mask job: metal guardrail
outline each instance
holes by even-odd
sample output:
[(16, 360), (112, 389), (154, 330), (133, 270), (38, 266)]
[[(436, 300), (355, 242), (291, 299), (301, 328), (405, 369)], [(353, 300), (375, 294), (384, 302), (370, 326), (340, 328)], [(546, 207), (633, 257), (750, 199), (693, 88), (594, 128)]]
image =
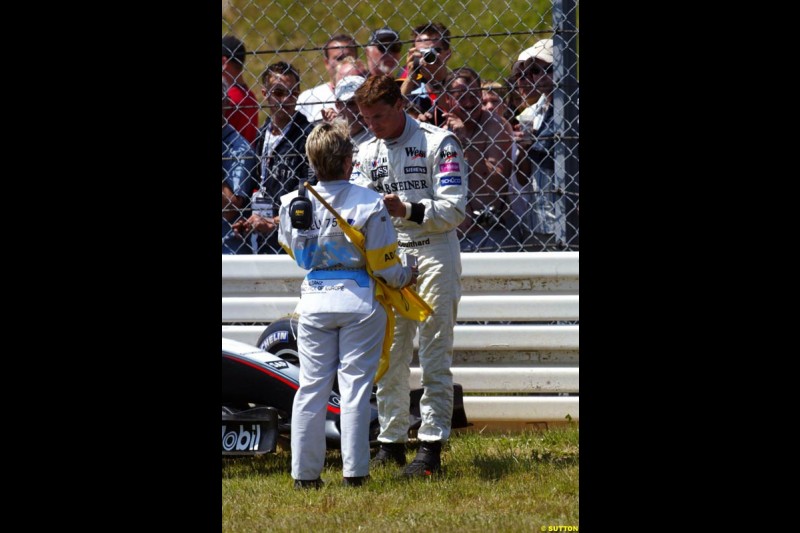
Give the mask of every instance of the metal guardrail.
[[(462, 277), (463, 293), (458, 312), (459, 323), (455, 329), (453, 373), (455, 381), (463, 386), (468, 419), (476, 425), (485, 424), (555, 422), (579, 419), (579, 300), (578, 296), (579, 252), (548, 252), (544, 253), (462, 253)], [(222, 256), (222, 335), (254, 345), (267, 323), (292, 313), (299, 298), (299, 284), (305, 274), (287, 255), (260, 255), (256, 256)], [(413, 387), (419, 386), (420, 370), (413, 365), (410, 380)], [(248, 322), (257, 322), (261, 325), (241, 325)], [(480, 324), (463, 324), (475, 321)]]

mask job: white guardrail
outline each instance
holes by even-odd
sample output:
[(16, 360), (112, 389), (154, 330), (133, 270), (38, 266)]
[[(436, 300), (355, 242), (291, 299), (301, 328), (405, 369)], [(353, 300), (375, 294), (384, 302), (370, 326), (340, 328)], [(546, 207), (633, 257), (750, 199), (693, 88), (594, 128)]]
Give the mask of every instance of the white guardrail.
[[(458, 323), (455, 328), (453, 367), (454, 381), (463, 387), (467, 419), (477, 427), (487, 424), (558, 422), (579, 420), (579, 325), (579, 252), (544, 252), (540, 253), (461, 253), (463, 294), (458, 309)], [(299, 299), (299, 284), (305, 274), (287, 255), (232, 256), (222, 255), (222, 336), (254, 345), (266, 326), (229, 325), (250, 322), (268, 323), (292, 313)], [(411, 387), (420, 387), (419, 366), (411, 366)], [(483, 393), (477, 397), (469, 393)]]

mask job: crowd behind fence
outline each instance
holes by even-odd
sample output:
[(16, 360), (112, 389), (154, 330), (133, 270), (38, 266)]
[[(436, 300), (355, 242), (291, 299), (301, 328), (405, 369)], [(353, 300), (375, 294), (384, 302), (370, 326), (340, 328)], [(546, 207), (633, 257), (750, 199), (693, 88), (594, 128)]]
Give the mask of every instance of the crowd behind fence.
[[(315, 172), (305, 162), (301, 141), (317, 120), (328, 120), (321, 108), (338, 109), (337, 76), (349, 61), (354, 73), (365, 76), (381, 72), (394, 76), (400, 85), (415, 73), (405, 72), (406, 55), (421, 30), (446, 29), (439, 47), (433, 48), (448, 75), (441, 80), (421, 78), (415, 91), (429, 94), (434, 105), (428, 110), (417, 106), (414, 93), (407, 94), (409, 113), (421, 120), (452, 128), (442, 117), (450, 115), (469, 117), (469, 127), (458, 135), (470, 163), (467, 217), (458, 230), (464, 252), (579, 251), (579, 125), (577, 1), (551, 0), (528, 2), (501, 0), (491, 3), (470, 0), (409, 3), (397, 6), (388, 3), (341, 1), (314, 3), (287, 0), (222, 2), (223, 68), (222, 236), (224, 253), (279, 253), (278, 245), (253, 229), (235, 232), (236, 222), (257, 211), (269, 215), (280, 194)], [(275, 111), (295, 99), (295, 117), (282, 129), (269, 128), (280, 122)], [(299, 80), (299, 87), (284, 87), (273, 80), (293, 80), (293, 72)], [(356, 60), (343, 60), (349, 53)], [(341, 42), (329, 42), (338, 35)]]

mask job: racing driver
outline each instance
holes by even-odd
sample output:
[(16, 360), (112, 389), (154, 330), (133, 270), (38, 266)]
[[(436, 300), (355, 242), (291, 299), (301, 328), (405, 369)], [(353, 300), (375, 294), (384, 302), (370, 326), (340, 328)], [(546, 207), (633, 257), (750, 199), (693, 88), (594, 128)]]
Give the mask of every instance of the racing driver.
[[(433, 309), (433, 314), (421, 323), (397, 315), (389, 368), (377, 385), (377, 402), (380, 426), (380, 448), (372, 464), (397, 463), (406, 476), (429, 476), (441, 469), (441, 445), (450, 437), (453, 405), (453, 380), (451, 370), (454, 326), (461, 294), (461, 271), (460, 248), (456, 228), (465, 217), (468, 171), (461, 146), (453, 133), (416, 120), (405, 112), (405, 100), (396, 81), (389, 75), (370, 76), (354, 93), (363, 120), (376, 137), (360, 144), (350, 180), (381, 193), (398, 235), (399, 252), (415, 257), (419, 272), (416, 289), (418, 293)], [(420, 445), (413, 461), (407, 465), (405, 453), (409, 424), (409, 376), (417, 327), (419, 327), (419, 361), (423, 391), (420, 401), (421, 425), (417, 434)]]

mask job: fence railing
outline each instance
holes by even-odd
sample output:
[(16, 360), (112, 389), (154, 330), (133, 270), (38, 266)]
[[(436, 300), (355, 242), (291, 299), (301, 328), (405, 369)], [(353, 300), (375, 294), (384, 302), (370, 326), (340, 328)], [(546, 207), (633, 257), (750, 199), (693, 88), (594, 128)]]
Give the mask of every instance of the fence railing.
[[(302, 164), (278, 164), (280, 154), (298, 154), (304, 159), (305, 136), (287, 136), (275, 146), (264, 142), (264, 127), (285, 104), (270, 98), (268, 69), (280, 63), (291, 65), (298, 76), (297, 105), (289, 106), (298, 115), (309, 113), (312, 121), (319, 120), (318, 105), (336, 113), (335, 86), (338, 66), (348, 66), (341, 55), (350, 55), (355, 69), (365, 75), (383, 72), (398, 78), (408, 77), (408, 51), (429, 45), (443, 49), (441, 73), (472, 69), (481, 79), (468, 82), (469, 88), (447, 87), (442, 78), (424, 90), (436, 96), (436, 108), (467, 120), (470, 133), (461, 135), (469, 170), (466, 216), (458, 230), (463, 252), (579, 251), (579, 32), (577, 0), (440, 0), (436, 2), (375, 2), (335, 0), (314, 3), (289, 0), (227, 0), (222, 3), (221, 35), (238, 39), (242, 44), (240, 61), (224, 62), (223, 73), (231, 101), (224, 104), (226, 121), (249, 140), (254, 152), (222, 153), (229, 163), (223, 170), (223, 183), (239, 200), (235, 207), (228, 199), (223, 205), (223, 253), (278, 253), (277, 241), (241, 244), (226, 225), (251, 214), (253, 190), (263, 190), (265, 205), (276, 206), (281, 195), (294, 189), (306, 170)], [(552, 40), (551, 52), (537, 56), (541, 69), (532, 70), (530, 53), (539, 42)], [(385, 28), (397, 38), (376, 48), (373, 38), (377, 29)], [(235, 160), (252, 173), (255, 182), (239, 179), (230, 162)], [(454, 127), (435, 112), (427, 119), (439, 126)], [(481, 101), (487, 112), (475, 115), (471, 95)], [(409, 112), (425, 103), (407, 93)], [(438, 44), (415, 43), (420, 34), (434, 37)], [(325, 49), (335, 35), (343, 48)], [(504, 124), (498, 133), (493, 115)], [(532, 116), (538, 115), (535, 127), (528, 128)], [(362, 139), (364, 128), (354, 135)], [(425, 27), (436, 24), (436, 32)]]
[[(463, 386), (466, 415), (472, 424), (554, 422), (579, 419), (579, 252), (521, 253), (462, 253), (462, 296), (458, 310), (458, 323), (454, 329), (453, 380)], [(287, 255), (229, 256), (222, 255), (222, 336), (254, 345), (268, 323), (292, 313), (299, 299), (299, 285), (305, 273)], [(419, 387), (420, 374), (415, 357), (410, 378), (412, 387)]]

